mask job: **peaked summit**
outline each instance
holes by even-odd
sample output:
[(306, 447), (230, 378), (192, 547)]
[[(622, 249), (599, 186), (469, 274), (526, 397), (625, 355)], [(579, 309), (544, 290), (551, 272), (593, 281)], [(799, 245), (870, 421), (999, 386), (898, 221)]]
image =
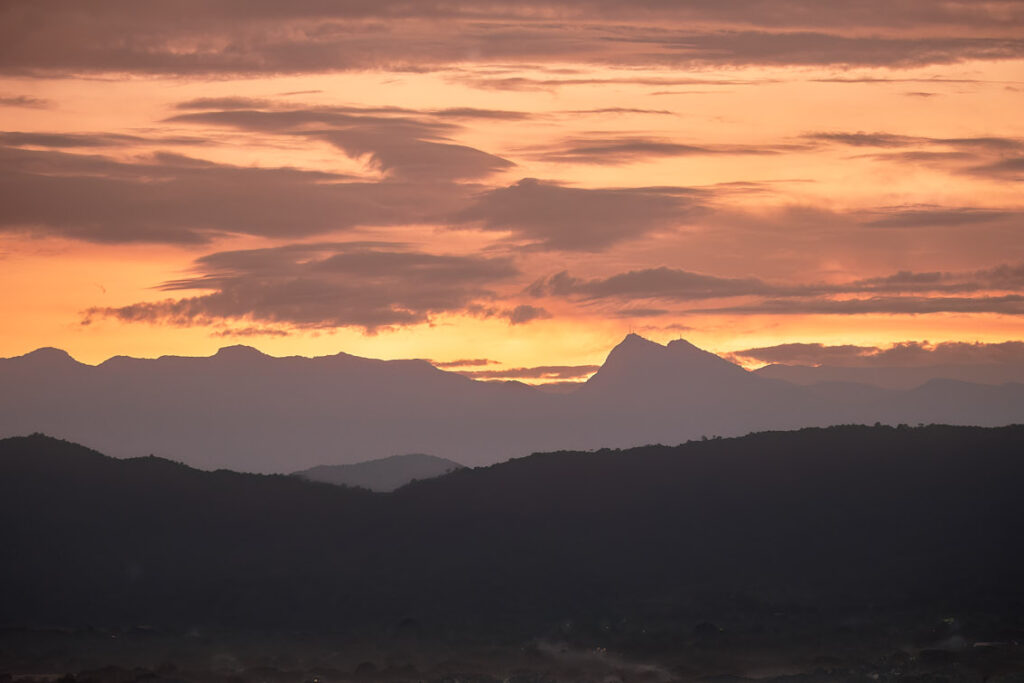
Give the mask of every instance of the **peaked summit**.
[(665, 346), (631, 333), (612, 349), (603, 365), (587, 382), (582, 390), (591, 395), (624, 392), (632, 393), (638, 401), (645, 397), (659, 399), (688, 397), (702, 402), (739, 390), (747, 390), (765, 385), (763, 379), (712, 353), (705, 351), (682, 339), (674, 340)]

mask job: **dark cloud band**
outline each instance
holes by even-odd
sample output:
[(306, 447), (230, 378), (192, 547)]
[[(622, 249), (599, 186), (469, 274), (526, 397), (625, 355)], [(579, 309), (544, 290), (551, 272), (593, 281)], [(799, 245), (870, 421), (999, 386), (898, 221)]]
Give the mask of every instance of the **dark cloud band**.
[(83, 324), (102, 318), (175, 325), (208, 325), (223, 321), (245, 321), (302, 328), (361, 327), (370, 332), (383, 328), (428, 323), (435, 314), (464, 313), (494, 299), (492, 287), (519, 274), (509, 258), (432, 254), (368, 243), (323, 243), (215, 253), (202, 257), (195, 262), (196, 276), (163, 283), (161, 290), (173, 292), (202, 290), (208, 293), (183, 298), (113, 307), (91, 308), (83, 313)]

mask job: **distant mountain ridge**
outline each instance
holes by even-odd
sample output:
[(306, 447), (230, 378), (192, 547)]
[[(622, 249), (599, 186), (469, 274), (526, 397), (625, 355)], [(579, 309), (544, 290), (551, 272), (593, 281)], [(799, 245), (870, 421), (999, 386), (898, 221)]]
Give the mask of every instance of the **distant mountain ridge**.
[(670, 398), (706, 400), (764, 384), (758, 377), (714, 354), (703, 350), (682, 339), (674, 340), (663, 346), (631, 333), (610, 352), (605, 362), (597, 372), (585, 382), (580, 392), (586, 395), (614, 395), (623, 392), (631, 392), (659, 400)]
[(47, 348), (0, 362), (0, 436), (42, 432), (77, 441), (121, 458), (152, 453), (202, 468), (281, 473), (383, 458), (399, 453), (429, 453), (471, 466), (487, 465), (538, 451), (629, 447), (651, 443), (678, 443), (703, 436), (735, 436), (754, 431), (854, 423), (942, 423), (993, 426), (1024, 422), (1024, 384), (984, 385), (942, 380), (899, 391), (843, 382), (796, 384), (746, 370), (681, 339), (662, 345), (631, 334), (611, 350), (605, 363), (586, 383), (570, 393), (545, 392), (521, 383), (477, 381), (419, 360), (378, 360), (341, 353), (322, 357), (272, 357), (246, 346), (225, 347), (211, 357), (112, 358), (96, 366), (79, 363), (62, 351)]
[(311, 481), (347, 486), (365, 488), (375, 492), (391, 492), (413, 481), (431, 479), (465, 467), (451, 460), (426, 454), (402, 454), (379, 459), (344, 465), (323, 465), (292, 473), (296, 476)]

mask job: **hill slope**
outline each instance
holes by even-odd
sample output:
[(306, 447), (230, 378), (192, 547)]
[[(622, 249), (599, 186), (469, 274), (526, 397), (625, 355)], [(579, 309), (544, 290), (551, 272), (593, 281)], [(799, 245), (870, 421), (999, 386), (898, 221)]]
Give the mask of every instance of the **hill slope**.
[(1024, 499), (1018, 493), (1024, 470), (1024, 427), (984, 429), (937, 426), (917, 429), (846, 427), (752, 436), (632, 450), (542, 454), (413, 484), (386, 496), (283, 477), (199, 471), (156, 458), (117, 460), (44, 436), (0, 440), (0, 544), (15, 561), (0, 564), (1, 622), (8, 625), (148, 624), (187, 627), (197, 624), (339, 630), (395, 623), (411, 615), (423, 623), (489, 632), (521, 628), (525, 634), (568, 618), (690, 619), (743, 613), (756, 620), (782, 610), (887, 610), (917, 608), (933, 610), (1014, 609), (1024, 595), (1018, 576), (1024, 556)]
[(405, 454), (347, 465), (329, 465), (319, 466), (293, 473), (293, 475), (310, 481), (364, 488), (378, 492), (390, 492), (415, 480), (422, 480), (434, 478), (461, 468), (462, 465), (450, 460), (426, 454)]

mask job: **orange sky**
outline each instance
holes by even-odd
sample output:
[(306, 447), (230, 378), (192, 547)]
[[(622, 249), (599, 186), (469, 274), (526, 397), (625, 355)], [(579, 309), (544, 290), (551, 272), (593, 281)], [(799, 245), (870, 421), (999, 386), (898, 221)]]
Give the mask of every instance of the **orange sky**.
[(92, 364), (114, 355), (208, 354), (227, 344), (246, 343), (274, 355), (348, 353), (375, 357), (488, 358), (508, 367), (594, 364), (630, 329), (661, 342), (680, 336), (719, 352), (795, 342), (880, 345), (907, 340), (994, 342), (1024, 338), (1024, 47), (1021, 3), (904, 3), (887, 15), (806, 4), (742, 2), (730, 11), (705, 2), (623, 4), (574, 2), (423, 5), (414, 17), (403, 4), (327, 12), (314, 3), (204, 3), (192, 21), (110, 0), (84, 22), (72, 3), (11, 3), (0, 10), (0, 37), (13, 46), (0, 59), (0, 357), (55, 345)]

